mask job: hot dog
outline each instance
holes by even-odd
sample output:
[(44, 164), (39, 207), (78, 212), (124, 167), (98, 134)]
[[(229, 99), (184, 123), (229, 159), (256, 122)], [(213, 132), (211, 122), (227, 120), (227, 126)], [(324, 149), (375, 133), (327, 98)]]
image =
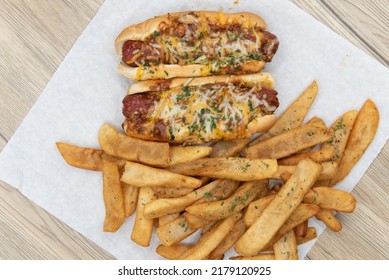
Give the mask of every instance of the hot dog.
[(261, 17), (254, 14), (245, 12), (232, 14), (227, 14), (220, 12), (191, 11), (174, 13), (156, 17), (128, 27), (122, 31), (115, 41), (116, 52), (120, 56), (122, 61), (119, 66), (119, 72), (132, 80), (167, 79), (178, 77), (193, 77), (213, 75), (236, 74), (256, 73), (262, 70), (267, 62), (271, 61), (278, 48), (279, 43), (276, 36), (266, 30), (266, 24)]
[(131, 86), (128, 91), (128, 95), (123, 99), (123, 114), (126, 118), (122, 126), (126, 133), (131, 136), (148, 140), (161, 141), (173, 143), (202, 143), (251, 137), (255, 133), (267, 130), (275, 121), (277, 117), (273, 114), (279, 104), (276, 92), (273, 88), (274, 81), (271, 75), (263, 72), (254, 74), (238, 75), (226, 75), (192, 78), (177, 78), (169, 80), (152, 80), (139, 82)]

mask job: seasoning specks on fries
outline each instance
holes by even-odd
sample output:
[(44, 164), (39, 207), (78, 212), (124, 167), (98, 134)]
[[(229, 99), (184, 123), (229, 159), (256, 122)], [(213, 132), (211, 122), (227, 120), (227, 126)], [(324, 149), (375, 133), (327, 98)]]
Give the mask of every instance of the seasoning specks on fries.
[[(144, 247), (149, 246), (154, 226), (161, 245), (155, 251), (165, 259), (223, 259), (226, 252), (233, 247), (238, 255), (229, 259), (235, 260), (278, 259), (298, 259), (298, 245), (316, 238), (316, 229), (308, 226), (308, 220), (315, 217), (336, 233), (343, 228), (333, 212), (352, 213), (357, 205), (353, 195), (333, 187), (347, 175), (363, 154), (373, 139), (378, 127), (379, 114), (373, 101), (367, 100), (360, 111), (352, 110), (343, 114), (329, 127), (318, 117), (304, 124), (304, 119), (316, 96), (318, 89), (315, 81), (291, 104), (271, 128), (250, 143), (249, 139), (221, 141), (212, 146), (173, 146), (166, 143), (147, 141), (126, 136), (107, 124), (103, 125), (98, 136), (101, 149), (79, 147), (69, 144), (58, 142), (57, 147), (66, 162), (70, 165), (87, 170), (102, 171), (104, 200), (106, 216), (102, 223), (104, 232), (116, 232), (128, 217), (136, 213), (135, 223), (131, 235), (132, 241)], [(185, 239), (198, 231), (204, 232), (196, 243), (188, 244)], [(276, 178), (277, 184), (271, 183)]]

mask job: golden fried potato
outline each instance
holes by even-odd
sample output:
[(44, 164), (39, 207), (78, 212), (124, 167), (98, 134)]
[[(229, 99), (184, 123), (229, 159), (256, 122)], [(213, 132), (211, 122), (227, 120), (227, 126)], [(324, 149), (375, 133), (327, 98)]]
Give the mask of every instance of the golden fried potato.
[(246, 182), (240, 186), (232, 196), (226, 199), (209, 203), (203, 203), (190, 206), (186, 208), (186, 211), (207, 220), (220, 220), (239, 212), (249, 204), (257, 195), (262, 189), (267, 189), (268, 184), (268, 180), (262, 180), (260, 181)]
[(215, 178), (230, 179), (240, 181), (252, 181), (270, 178), (277, 170), (277, 161), (273, 159), (259, 159), (253, 160), (241, 158), (204, 158), (188, 163), (176, 165), (172, 167), (167, 168), (168, 171), (185, 175), (200, 176), (205, 176)]
[(198, 179), (191, 177), (178, 174), (162, 169), (151, 167), (137, 163), (128, 161), (125, 166), (125, 170), (121, 178), (121, 181), (134, 186), (139, 187), (154, 187), (177, 188), (190, 188), (194, 189), (200, 187), (202, 182)]
[(170, 160), (166, 166), (171, 166), (182, 163), (189, 162), (208, 156), (212, 151), (213, 147), (201, 146), (171, 146), (170, 149)]
[(148, 187), (144, 187), (139, 189), (138, 200), (137, 205), (137, 209), (135, 221), (131, 236), (131, 240), (143, 247), (149, 247), (153, 229), (153, 218), (146, 218), (144, 215), (144, 208), (146, 204), (156, 199), (156, 197), (152, 189)]
[(316, 218), (321, 221), (330, 229), (335, 232), (339, 232), (342, 228), (342, 226), (340, 222), (338, 220), (333, 214), (331, 210), (327, 209), (322, 209), (316, 214)]
[(125, 221), (124, 201), (123, 194), (120, 180), (119, 167), (114, 163), (103, 159), (102, 163), (103, 185), (103, 195), (106, 213), (104, 224), (103, 231), (108, 232), (116, 232)]
[(259, 253), (270, 242), (273, 237), (301, 202), (305, 194), (312, 186), (318, 177), (322, 169), (322, 166), (310, 160), (305, 159), (299, 162), (295, 171), (292, 176), (281, 188), (277, 195), (260, 216), (248, 229), (243, 236), (239, 239), (235, 245), (235, 251), (242, 256), (253, 256)]
[(94, 171), (98, 171), (102, 170), (102, 155), (103, 151), (91, 148), (86, 148), (60, 142), (57, 142), (56, 145), (62, 156), (66, 162), (70, 165), (75, 167)]
[(156, 249), (156, 253), (163, 257), (167, 259), (173, 260), (177, 260), (185, 252), (193, 247), (193, 245), (185, 244), (178, 244), (171, 246), (167, 246), (160, 244)]
[(120, 133), (108, 124), (104, 124), (101, 128), (98, 135), (98, 139), (100, 146), (107, 154), (132, 161), (140, 162), (156, 166), (165, 166), (168, 164), (170, 155), (169, 147), (169, 143), (147, 141), (131, 137)]
[(320, 143), (323, 143), (329, 140), (331, 136), (324, 122), (313, 122), (284, 132), (273, 137), (262, 141), (255, 145), (254, 144), (241, 152), (248, 158), (254, 159), (259, 158), (267, 158), (278, 159), (290, 156), (303, 149), (315, 146)]
[(121, 182), (122, 191), (123, 191), (124, 204), (125, 216), (128, 217), (132, 215), (135, 211), (137, 206), (138, 195), (139, 189), (140, 188), (132, 186), (125, 183)]
[(236, 213), (236, 214), (225, 219), (221, 221), (213, 227), (210, 231), (203, 235), (191, 249), (187, 250), (184, 254), (180, 256), (180, 259), (185, 260), (197, 260), (206, 259), (209, 254), (213, 251), (232, 230), (236, 222), (242, 217), (242, 213)]
[(374, 138), (375, 135), (378, 128), (379, 120), (379, 115), (378, 110), (376, 106), (373, 101), (369, 99), (365, 102), (356, 119), (348, 140), (342, 157), (340, 161), (338, 166), (336, 175), (331, 179), (329, 186), (333, 186), (334, 185), (345, 178), (349, 173), (354, 166), (362, 156)]
[(296, 260), (298, 259), (297, 246), (297, 242), (295, 234), (293, 230), (291, 230), (287, 233), (281, 238), (276, 242), (275, 242), (273, 246), (274, 254), (276, 260)]
[(322, 208), (327, 209), (333, 210), (341, 212), (345, 212), (349, 213), (353, 212), (356, 206), (356, 201), (353, 195), (347, 192), (327, 187), (315, 187), (308, 191), (304, 198), (304, 202), (308, 203), (312, 203), (316, 204)]

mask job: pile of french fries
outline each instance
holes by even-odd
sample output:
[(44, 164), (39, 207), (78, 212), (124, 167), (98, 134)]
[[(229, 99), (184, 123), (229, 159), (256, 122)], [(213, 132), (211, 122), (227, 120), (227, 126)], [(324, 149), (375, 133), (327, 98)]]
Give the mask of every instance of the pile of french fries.
[[(69, 144), (57, 143), (58, 148), (66, 162), (74, 167), (103, 172), (103, 194), (106, 212), (103, 228), (105, 232), (116, 232), (127, 218), (137, 212), (131, 235), (132, 241), (144, 247), (149, 246), (154, 226), (161, 244), (156, 249), (158, 254), (167, 259), (223, 259), (226, 252), (233, 247), (238, 255), (232, 260), (251, 259), (298, 259), (298, 245), (316, 238), (316, 230), (307, 223), (314, 216), (336, 233), (343, 227), (333, 212), (352, 213), (356, 205), (356, 199), (349, 193), (332, 188), (347, 175), (360, 158), (373, 139), (378, 127), (379, 115), (376, 106), (371, 100), (367, 100), (359, 111), (350, 111), (343, 114), (328, 128), (320, 118), (316, 117), (303, 124), (304, 119), (317, 94), (317, 83), (313, 82), (286, 110), (271, 129), (254, 140), (246, 139), (219, 142), (211, 146), (173, 146), (168, 144), (135, 139), (120, 133), (108, 124), (103, 125), (98, 136), (101, 150), (74, 146)], [(195, 244), (187, 244), (184, 239), (200, 230), (202, 235)]]

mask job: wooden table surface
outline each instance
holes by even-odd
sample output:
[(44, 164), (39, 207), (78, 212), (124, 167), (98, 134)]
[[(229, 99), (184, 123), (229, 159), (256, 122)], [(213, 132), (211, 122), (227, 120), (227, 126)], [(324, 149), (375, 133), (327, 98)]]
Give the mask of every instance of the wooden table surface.
[[(101, 6), (104, 0), (58, 0), (54, 1), (36, 0), (30, 1), (0, 0), (0, 143), (0, 152), (12, 136), (78, 37)], [(113, 256), (103, 250), (24, 197), (19, 191), (0, 181), (0, 259), (113, 259)], [(356, 211), (351, 214), (337, 216), (343, 225), (343, 229), (339, 234), (326, 230), (308, 254), (307, 259), (389, 259), (389, 190), (388, 186), (389, 162), (389, 144), (387, 144), (359, 183), (352, 192), (358, 202)], [(293, 0), (296, 4), (384, 65), (389, 66), (389, 0)]]

